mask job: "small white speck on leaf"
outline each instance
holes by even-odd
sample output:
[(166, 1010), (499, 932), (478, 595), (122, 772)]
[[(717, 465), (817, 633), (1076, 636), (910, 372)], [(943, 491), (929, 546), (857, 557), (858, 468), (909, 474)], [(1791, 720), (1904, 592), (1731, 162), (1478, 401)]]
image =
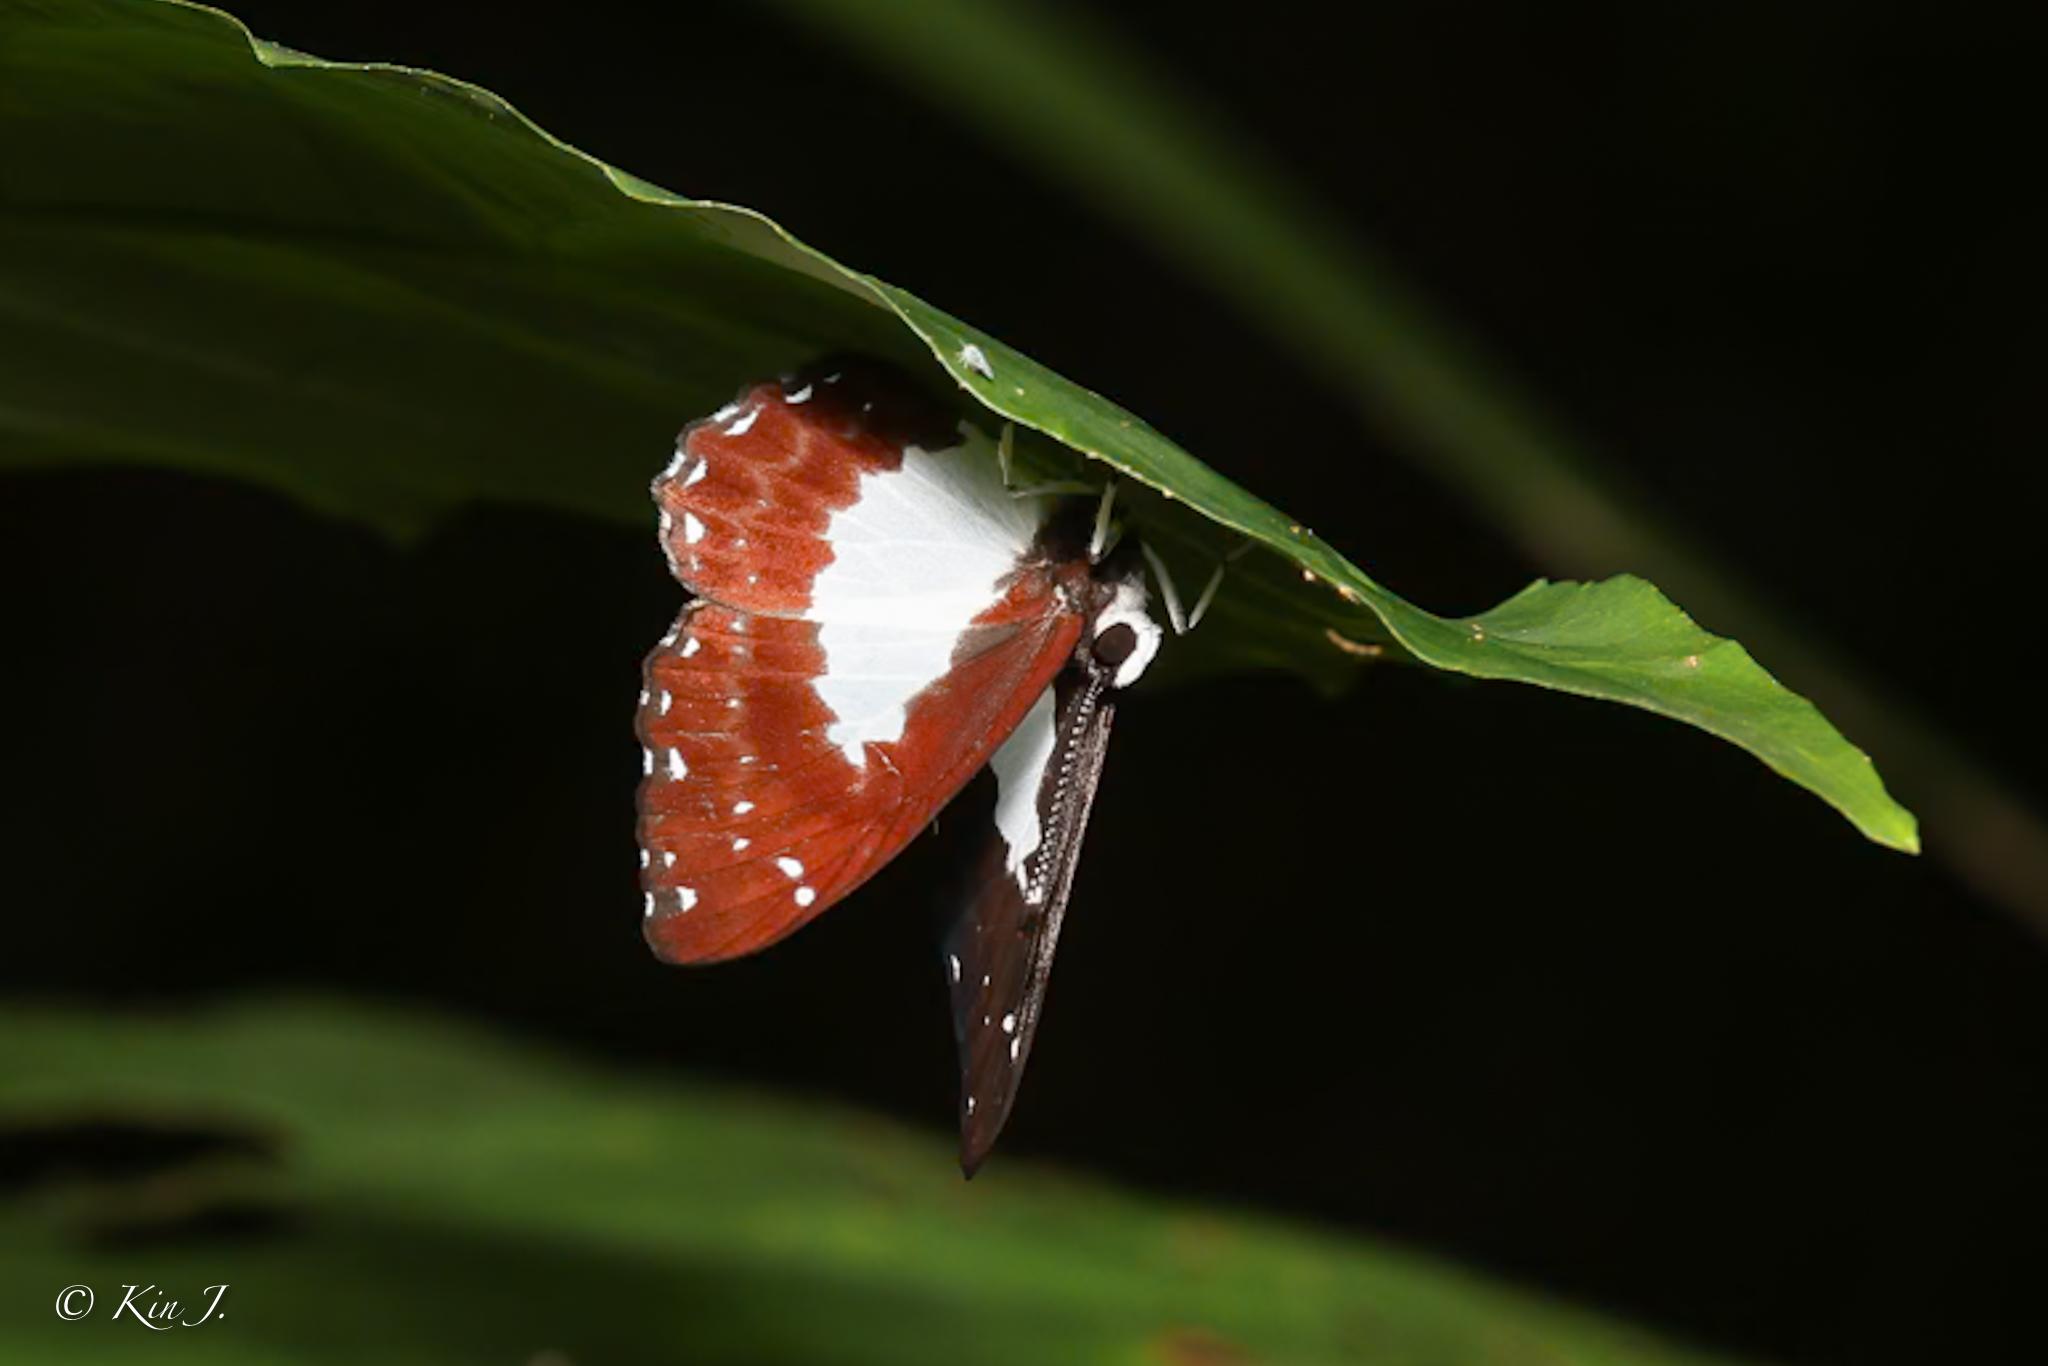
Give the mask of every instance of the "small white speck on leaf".
[(994, 376), (994, 371), (984, 351), (975, 343), (969, 342), (962, 345), (957, 354), (959, 363), (984, 378), (992, 380)]

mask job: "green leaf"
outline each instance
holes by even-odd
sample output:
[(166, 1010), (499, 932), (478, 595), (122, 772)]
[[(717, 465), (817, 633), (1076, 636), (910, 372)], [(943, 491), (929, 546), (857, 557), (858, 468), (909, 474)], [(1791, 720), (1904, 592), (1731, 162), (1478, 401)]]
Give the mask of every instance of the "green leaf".
[[(1132, 1194), (999, 1156), (971, 1185), (960, 1180), (950, 1144), (860, 1115), (688, 1083), (596, 1074), (448, 1023), (334, 1005), (268, 1004), (181, 1018), (10, 1009), (0, 1013), (0, 1144), (22, 1164), (0, 1209), (0, 1279), (23, 1292), (0, 1322), (0, 1358), (11, 1362), (235, 1366), (263, 1362), (489, 1363), (959, 1362), (964, 1341), (976, 1362), (1153, 1361), (1576, 1363), (1653, 1366), (1706, 1362), (1636, 1331), (1386, 1247)], [(83, 1144), (38, 1169), (31, 1157), (80, 1122), (187, 1133), (154, 1170), (134, 1161), (95, 1173)], [(227, 1282), (224, 1320), (159, 1332), (112, 1318), (123, 1283), (156, 1283), (194, 1314), (203, 1287)], [(80, 1283), (98, 1293), (92, 1317), (65, 1323), (51, 1309), (59, 1290)]]
[(1434, 666), (1630, 703), (1684, 720), (1741, 745), (1838, 808), (1874, 841), (1917, 849), (1913, 817), (1889, 798), (1867, 758), (1733, 646), (1705, 634), (1645, 584), (1539, 585), (1471, 622), (1432, 617), (1389, 592), (1292, 519), (1215, 473), (1131, 414), (904, 291), (838, 265), (749, 210), (679, 198), (560, 144), (487, 92), (429, 72), (324, 62), (254, 40), (226, 15), (169, 0), (0, 0), (0, 142), (14, 151), (0, 181), (0, 322), (18, 345), (0, 377), (0, 459), (16, 465), (145, 462), (260, 480), (324, 510), (407, 530), (460, 500), (509, 498), (645, 520), (645, 482), (678, 425), (724, 401), (743, 382), (843, 347), (944, 371), (980, 408), (1027, 431), (1026, 460), (1047, 467), (1079, 451), (1157, 494), (1132, 499), (1132, 516), (1193, 585), (1241, 537), (1274, 553), (1239, 561), (1204, 628), (1179, 651), (1185, 668), (1283, 666), (1333, 689), (1381, 642)]

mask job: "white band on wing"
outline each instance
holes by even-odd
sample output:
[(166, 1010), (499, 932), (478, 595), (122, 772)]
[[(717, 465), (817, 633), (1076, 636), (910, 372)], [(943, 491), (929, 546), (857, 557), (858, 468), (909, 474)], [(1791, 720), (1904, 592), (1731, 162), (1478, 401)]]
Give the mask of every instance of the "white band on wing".
[(827, 667), (814, 686), (836, 719), (827, 734), (856, 766), (865, 764), (867, 742), (895, 742), (902, 737), (911, 699), (951, 669), (956, 646), (975, 618), (1000, 600), (999, 585), (1030, 549), (1049, 508), (1049, 499), (1014, 499), (1003, 484), (993, 444), (986, 435), (969, 426), (960, 444), (935, 453), (908, 445), (899, 468), (862, 474), (857, 501), (835, 513), (824, 535), (834, 555), (813, 581), (807, 617), (818, 622)]

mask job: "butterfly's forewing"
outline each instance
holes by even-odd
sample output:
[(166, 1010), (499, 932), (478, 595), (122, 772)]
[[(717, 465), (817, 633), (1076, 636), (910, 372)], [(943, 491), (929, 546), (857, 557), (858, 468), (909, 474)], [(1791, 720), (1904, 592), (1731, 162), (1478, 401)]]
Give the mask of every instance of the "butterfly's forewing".
[(1063, 917), (1115, 710), (1106, 672), (1085, 661), (1061, 673), (1056, 687), (1041, 696), (992, 761), (998, 785), (996, 829), (982, 851), (973, 890), (947, 937), (944, 955), (961, 1067), (961, 1165), (971, 1177), (1007, 1121), (1036, 1032)]
[(827, 366), (778, 385), (761, 385), (682, 436), (676, 461), (654, 485), (667, 555), (679, 579), (700, 595), (648, 659), (637, 726), (644, 749), (640, 829), (648, 939), (664, 959), (693, 962), (737, 956), (775, 941), (840, 899), (888, 861), (993, 753), (1072, 654), (1083, 627), (1036, 548), (1044, 502), (1010, 496), (987, 439), (926, 410), (890, 376)]

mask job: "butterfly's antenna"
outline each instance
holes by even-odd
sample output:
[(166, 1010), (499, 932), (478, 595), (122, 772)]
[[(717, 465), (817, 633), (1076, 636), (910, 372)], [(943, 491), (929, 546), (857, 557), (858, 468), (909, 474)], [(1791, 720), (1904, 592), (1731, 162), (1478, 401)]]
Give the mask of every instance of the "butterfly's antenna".
[(1013, 488), (1013, 470), (1012, 461), (1014, 441), (1014, 423), (1005, 420), (997, 444), (997, 455), (1001, 480), (1006, 489)]
[(1115, 498), (1116, 484), (1112, 478), (1105, 484), (1097, 510), (1090, 545), (1089, 556), (1091, 563), (1099, 563), (1113, 543), (1110, 535), (1111, 513)]
[[(1158, 583), (1172, 629), (1176, 635), (1185, 634), (1192, 624), (1184, 615), (1175, 583), (1163, 560), (1151, 544), (1140, 541), (1140, 548)], [(1207, 593), (1202, 601), (1206, 604)]]

